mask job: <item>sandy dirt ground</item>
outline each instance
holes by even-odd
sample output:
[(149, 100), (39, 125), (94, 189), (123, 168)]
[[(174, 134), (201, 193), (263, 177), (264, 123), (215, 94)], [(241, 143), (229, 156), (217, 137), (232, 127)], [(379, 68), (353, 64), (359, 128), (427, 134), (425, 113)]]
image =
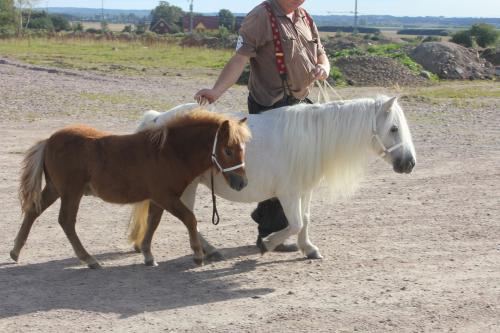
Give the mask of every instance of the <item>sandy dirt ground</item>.
[[(185, 227), (171, 216), (164, 216), (153, 242), (153, 250), (160, 266), (153, 268), (143, 266), (142, 255), (134, 253), (126, 240), (129, 207), (108, 204), (86, 196), (80, 206), (77, 229), (83, 245), (106, 266), (101, 270), (91, 270), (81, 266), (57, 222), (58, 202), (49, 208), (34, 225), (17, 265), (8, 256), (22, 219), (17, 194), (20, 165), (23, 152), (38, 140), (67, 124), (86, 123), (101, 129), (121, 133), (132, 132), (146, 107), (140, 101), (153, 99), (174, 105), (191, 101), (194, 91), (212, 83), (216, 74), (200, 77), (176, 75), (153, 78), (130, 78), (32, 68), (5, 61), (0, 67), (0, 332), (365, 332), (500, 332), (500, 111), (498, 99), (475, 100), (458, 107), (451, 103), (431, 103), (411, 98), (401, 99), (411, 127), (418, 156), (417, 166), (411, 175), (397, 175), (383, 161), (372, 161), (360, 190), (351, 199), (332, 202), (324, 188), (319, 188), (313, 196), (311, 238), (326, 258), (318, 261), (307, 260), (299, 253), (271, 253), (261, 256), (255, 246), (256, 226), (248, 216), (255, 205), (234, 203), (219, 199), (220, 225), (212, 226), (210, 193), (204, 188), (198, 193), (196, 211), (201, 229), (210, 241), (221, 250), (226, 260), (198, 267), (194, 265)], [(216, 106), (226, 110), (245, 110), (245, 87), (234, 87)], [(346, 97), (373, 96), (377, 93), (392, 93), (386, 89), (348, 88), (339, 91)], [(137, 96), (138, 103), (130, 102), (130, 96)]]

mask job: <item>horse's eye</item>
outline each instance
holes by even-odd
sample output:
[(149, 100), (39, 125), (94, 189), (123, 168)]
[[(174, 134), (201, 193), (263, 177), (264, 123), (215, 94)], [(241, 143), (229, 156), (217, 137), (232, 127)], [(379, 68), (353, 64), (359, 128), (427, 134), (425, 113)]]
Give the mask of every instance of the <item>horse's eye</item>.
[(390, 130), (391, 133), (395, 133), (398, 132), (399, 128), (397, 127), (399, 126), (393, 125)]
[(224, 151), (227, 156), (232, 156), (233, 153), (231, 149), (227, 148), (225, 148)]

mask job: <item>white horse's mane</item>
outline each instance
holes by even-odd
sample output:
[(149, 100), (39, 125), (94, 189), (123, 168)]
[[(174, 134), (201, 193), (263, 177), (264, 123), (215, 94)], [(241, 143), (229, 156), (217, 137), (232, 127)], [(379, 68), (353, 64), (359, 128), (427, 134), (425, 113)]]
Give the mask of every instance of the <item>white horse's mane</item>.
[(290, 107), (285, 107), (265, 112), (271, 116), (278, 117), (276, 123), (281, 129), (285, 145), (284, 150), (288, 158), (289, 168), (284, 180), (291, 184), (296, 184), (299, 191), (313, 189), (321, 180), (325, 180), (334, 196), (348, 196), (355, 191), (361, 180), (365, 169), (372, 136), (372, 126), (376, 111), (390, 98), (381, 96), (376, 99), (359, 99), (341, 102), (337, 101), (328, 103), (311, 105), (303, 104)]
[[(373, 122), (377, 117), (378, 112), (390, 98), (386, 96), (379, 96), (375, 99), (370, 98), (331, 102), (323, 104), (302, 104), (280, 108), (264, 112), (258, 117), (274, 117), (273, 122), (276, 128), (274, 134), (284, 136), (284, 143), (283, 150), (287, 159), (288, 168), (282, 176), (284, 183), (295, 190), (301, 192), (310, 190), (324, 180), (331, 191), (332, 195), (339, 196), (349, 196), (354, 192), (363, 178), (371, 146), (373, 131)], [(403, 112), (396, 102), (380, 129), (383, 134), (395, 123), (399, 126), (404, 149), (411, 149), (411, 155), (416, 156), (409, 129)], [(198, 107), (197, 103), (189, 103), (175, 107), (168, 112), (161, 113), (154, 111), (147, 111), (138, 130), (152, 127), (157, 123), (162, 124), (172, 118)]]

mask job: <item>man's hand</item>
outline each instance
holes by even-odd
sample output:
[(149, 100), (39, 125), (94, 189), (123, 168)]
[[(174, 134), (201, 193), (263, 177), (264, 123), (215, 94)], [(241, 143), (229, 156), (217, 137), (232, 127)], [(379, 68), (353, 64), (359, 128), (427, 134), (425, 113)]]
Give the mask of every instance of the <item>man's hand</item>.
[(202, 105), (210, 104), (214, 103), (220, 96), (214, 89), (202, 89), (195, 94), (194, 98), (197, 102), (198, 104), (204, 106)]
[(314, 72), (314, 76), (315, 80), (325, 80), (328, 78), (329, 74), (329, 66), (322, 64), (317, 64), (315, 69)]

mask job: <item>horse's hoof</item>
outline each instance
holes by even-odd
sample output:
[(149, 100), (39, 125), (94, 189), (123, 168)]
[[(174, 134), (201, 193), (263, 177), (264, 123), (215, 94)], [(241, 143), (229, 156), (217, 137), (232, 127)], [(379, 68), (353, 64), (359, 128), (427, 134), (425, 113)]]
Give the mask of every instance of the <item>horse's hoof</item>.
[(310, 259), (323, 259), (323, 257), (318, 250), (316, 250), (312, 252), (308, 254), (307, 253), (307, 258)]
[(97, 262), (92, 262), (94, 263), (90, 263), (86, 266), (88, 266), (88, 268), (93, 269), (102, 269), (102, 266)]
[(17, 253), (13, 250), (11, 251), (10, 252), (10, 256), (15, 262), (19, 262), (18, 261), (19, 254)]
[(266, 248), (264, 243), (262, 239), (263, 238), (259, 236), (257, 240), (257, 242), (256, 244), (259, 249), (261, 253), (261, 255), (266, 254), (264, 253), (268, 252), (267, 248)]
[(206, 259), (209, 261), (215, 262), (218, 261), (223, 261), (224, 259), (223, 255), (218, 251), (214, 251), (206, 256)]
[(287, 244), (284, 243), (279, 245), (272, 251), (277, 252), (295, 252), (299, 250), (298, 246), (297, 245), (293, 243)]
[(134, 251), (137, 253), (141, 253), (142, 252), (140, 247), (138, 245), (134, 245)]
[(149, 267), (157, 267), (158, 265), (158, 263), (153, 259), (149, 260), (145, 260), (145, 265)]
[(201, 258), (193, 258), (193, 262), (194, 261), (196, 265), (201, 266), (203, 265), (203, 259)]

